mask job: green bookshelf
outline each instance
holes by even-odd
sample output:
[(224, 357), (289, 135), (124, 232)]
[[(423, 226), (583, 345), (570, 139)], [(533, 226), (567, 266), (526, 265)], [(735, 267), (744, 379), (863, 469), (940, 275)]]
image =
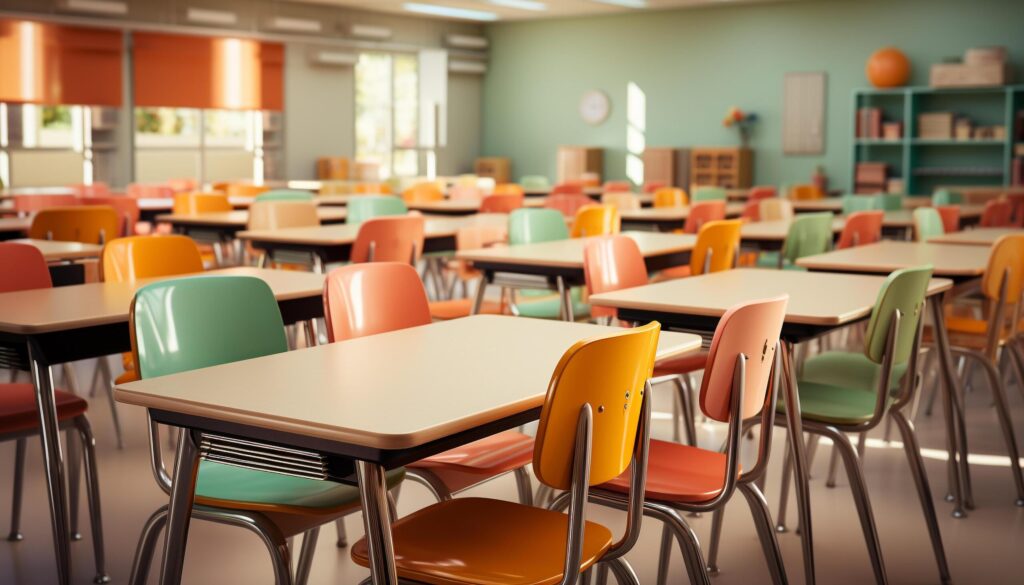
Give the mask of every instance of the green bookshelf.
[[(858, 89), (853, 92), (852, 170), (848, 190), (855, 193), (856, 165), (861, 162), (879, 162), (888, 164), (890, 178), (904, 179), (906, 192), (911, 195), (928, 195), (938, 186), (972, 185), (1008, 186), (1011, 182), (1016, 133), (1016, 113), (1024, 109), (1024, 85), (1002, 87), (941, 89), (926, 87), (911, 87), (891, 89)], [(930, 112), (950, 112), (970, 118), (976, 126), (1005, 126), (1005, 139), (924, 139), (918, 137), (918, 115)], [(903, 126), (903, 136), (899, 139), (856, 137), (858, 111), (862, 108), (880, 108), (884, 122), (900, 122)]]

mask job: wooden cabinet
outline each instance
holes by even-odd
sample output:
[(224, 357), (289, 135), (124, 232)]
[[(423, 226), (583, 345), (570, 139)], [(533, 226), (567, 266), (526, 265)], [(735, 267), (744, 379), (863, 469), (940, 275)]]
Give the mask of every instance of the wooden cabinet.
[(663, 147), (647, 147), (643, 153), (644, 175), (644, 183), (659, 182), (672, 186), (681, 186), (685, 188), (690, 182), (690, 152), (689, 148)]
[(588, 178), (596, 178), (598, 184), (600, 184), (603, 172), (603, 157), (604, 149), (596, 147), (570, 146), (562, 146), (558, 148), (557, 161), (557, 182), (561, 183)]
[(349, 179), (349, 159), (341, 157), (322, 157), (317, 160), (317, 180), (345, 180)]
[(752, 187), (752, 162), (753, 154), (750, 149), (737, 147), (721, 147), (717, 148), (695, 147), (691, 150), (690, 187), (703, 186), (715, 186), (728, 189), (747, 188)]
[(511, 182), (511, 163), (509, 158), (497, 157), (488, 157), (484, 158), (477, 158), (474, 167), (474, 171), (477, 176), (493, 178), (496, 184), (508, 183)]

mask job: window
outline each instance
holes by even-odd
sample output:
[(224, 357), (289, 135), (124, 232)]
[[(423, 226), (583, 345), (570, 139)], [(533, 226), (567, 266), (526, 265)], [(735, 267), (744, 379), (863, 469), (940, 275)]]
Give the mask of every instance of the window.
[(72, 105), (5, 104), (0, 104), (0, 182), (11, 187), (14, 174), (19, 186), (34, 186), (58, 181), (91, 183), (93, 176), (92, 128), (91, 123), (94, 107)]
[(361, 53), (356, 68), (356, 161), (378, 165), (380, 179), (386, 179), (392, 176), (416, 176), (419, 172), (419, 100), (418, 57), (414, 54)]

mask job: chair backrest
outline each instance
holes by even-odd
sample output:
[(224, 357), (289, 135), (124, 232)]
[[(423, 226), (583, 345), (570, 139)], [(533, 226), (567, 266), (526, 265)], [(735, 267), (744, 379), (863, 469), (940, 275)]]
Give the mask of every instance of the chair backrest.
[(130, 311), (130, 330), (136, 366), (141, 378), (161, 376), (284, 352), (289, 349), (278, 304), (270, 287), (261, 279), (243, 276), (198, 276), (194, 277), (159, 281), (143, 287), (137, 292)]
[(957, 191), (946, 189), (939, 189), (933, 192), (931, 200), (933, 206), (959, 205), (963, 203), (963, 194)]
[(553, 193), (545, 198), (544, 205), (545, 208), (558, 210), (567, 217), (574, 217), (580, 208), (594, 204), (594, 200), (588, 196), (581, 193)]
[(642, 192), (646, 194), (652, 194), (658, 190), (670, 186), (664, 181), (651, 180), (649, 181), (645, 181), (642, 187)]
[(225, 195), (229, 197), (255, 197), (270, 190), (269, 186), (260, 185), (256, 185), (249, 183), (228, 183), (224, 189)]
[(1012, 205), (1008, 200), (1004, 199), (988, 200), (985, 204), (979, 224), (982, 227), (1008, 227), (1012, 225), (1012, 214), (1013, 210)]
[(126, 188), (126, 196), (133, 198), (173, 198), (177, 191), (171, 186), (167, 184), (153, 184), (131, 183)]
[(524, 208), (513, 211), (509, 216), (508, 230), (509, 236), (509, 243), (512, 245), (534, 243), (566, 239), (571, 237), (563, 215), (556, 210), (533, 208)]
[(588, 404), (592, 410), (591, 459), (589, 485), (599, 485), (622, 474), (632, 460), (644, 403), (647, 398), (644, 384), (651, 377), (661, 324), (652, 322), (646, 325), (578, 342), (568, 349), (555, 367), (548, 388), (536, 436), (533, 464), (534, 473), (541, 482), (553, 488), (564, 490), (571, 488), (578, 423), (581, 411)]
[(227, 195), (219, 193), (200, 193), (193, 192), (189, 193), (179, 193), (174, 196), (173, 213), (184, 215), (191, 215), (210, 212), (223, 212), (232, 210), (232, 206)]
[(546, 176), (532, 175), (522, 176), (519, 183), (524, 190), (541, 190), (550, 188), (550, 183)]
[(1011, 209), (1012, 225), (1016, 227), (1024, 227), (1024, 193), (1008, 193), (1007, 198), (1011, 205)]
[[(506, 243), (508, 239), (508, 233), (507, 226), (483, 225), (472, 225), (459, 228), (456, 232), (456, 250), (471, 250), (484, 248)], [(469, 280), (479, 277), (481, 273), (472, 267), (472, 262), (460, 261), (455, 261), (454, 268), (462, 280)]]
[(740, 407), (741, 418), (745, 419), (756, 415), (763, 407), (788, 302), (788, 294), (779, 297), (746, 302), (732, 307), (723, 314), (713, 334), (699, 396), (700, 409), (710, 418), (719, 422), (730, 422), (736, 365), (739, 354), (745, 358), (743, 403)]
[(913, 215), (915, 235), (915, 240), (919, 242), (924, 242), (933, 237), (941, 235), (945, 233), (943, 222), (939, 213), (935, 208), (929, 207), (922, 207), (914, 210)]
[(760, 201), (747, 201), (744, 205), (739, 218), (745, 221), (755, 222), (760, 221)]
[(68, 207), (80, 204), (80, 199), (77, 195), (69, 194), (64, 195), (54, 194), (40, 194), (36, 195), (20, 194), (13, 195), (13, 208), (16, 213), (31, 213), (53, 207)]
[(944, 205), (936, 207), (941, 219), (945, 233), (952, 233), (960, 230), (960, 205)]
[(387, 183), (373, 182), (363, 182), (357, 183), (352, 187), (352, 192), (358, 194), (391, 194), (392, 192), (391, 188)]
[(849, 194), (843, 196), (841, 200), (843, 214), (848, 215), (856, 212), (871, 211), (881, 207), (876, 195), (865, 195)]
[(769, 199), (777, 197), (777, 192), (775, 186), (756, 186), (751, 188), (748, 194), (748, 201), (759, 201), (763, 199)]
[(361, 224), (355, 241), (352, 246), (350, 258), (352, 262), (400, 262), (413, 263), (419, 260), (424, 246), (424, 218), (418, 214), (401, 216), (379, 217), (366, 220)]
[(610, 205), (602, 205), (592, 204), (580, 208), (576, 213), (570, 233), (570, 237), (590, 237), (618, 233), (621, 228), (621, 219), (617, 208)]
[(52, 281), (47, 262), (39, 249), (34, 246), (27, 244), (0, 242), (0, 293), (53, 287)]
[(817, 186), (812, 184), (802, 184), (792, 186), (789, 191), (790, 198), (794, 200), (811, 200), (823, 198), (823, 194)]
[(496, 193), (483, 197), (480, 207), (480, 213), (509, 213), (524, 206), (524, 197), (522, 194), (510, 193)]
[(687, 194), (683, 189), (672, 187), (664, 187), (656, 190), (653, 195), (653, 206), (656, 208), (675, 208), (687, 206), (689, 202)]
[(841, 249), (874, 243), (880, 241), (882, 236), (882, 228), (884, 217), (884, 211), (858, 211), (847, 216), (837, 244), (835, 249)]
[(601, 203), (605, 205), (610, 205), (620, 210), (633, 210), (641, 208), (640, 198), (635, 194), (627, 192), (605, 192), (601, 198)]
[(201, 254), (195, 242), (186, 236), (178, 235), (167, 235), (163, 236), (136, 236), (114, 239), (105, 245), (102, 254), (102, 270), (103, 280), (109, 282), (133, 282), (141, 279), (200, 273), (204, 268)]
[(326, 277), (323, 294), (324, 314), (327, 325), (328, 337), (331, 342), (340, 341), (428, 324), (432, 322), (428, 299), (422, 282), (415, 268), (407, 263), (389, 262), (352, 264), (332, 270)]
[(47, 239), (59, 241), (69, 241), (93, 244), (101, 244), (120, 235), (123, 221), (117, 212), (110, 206), (73, 206), (49, 208), (40, 211), (34, 216), (28, 232), (29, 237), (35, 239)]
[(632, 193), (632, 186), (630, 182), (626, 181), (606, 181), (602, 188), (602, 193), (608, 193), (612, 192), (617, 193)]
[(878, 196), (876, 209), (881, 209), (884, 211), (897, 211), (903, 209), (904, 205), (904, 196), (900, 194), (883, 193)]
[(191, 178), (178, 178), (172, 179), (166, 181), (165, 185), (172, 190), (172, 193), (195, 190), (198, 186), (196, 180)]
[(555, 185), (550, 191), (549, 195), (564, 194), (583, 194), (583, 184), (579, 182), (567, 182)]
[(312, 202), (314, 197), (312, 193), (308, 191), (281, 189), (267, 191), (256, 196), (254, 202), (275, 201), (295, 201)]
[(794, 216), (794, 210), (792, 202), (788, 199), (776, 198), (762, 199), (759, 203), (759, 215), (760, 221), (790, 221)]
[(407, 204), (414, 203), (428, 203), (444, 200), (444, 194), (437, 184), (433, 183), (420, 183), (402, 191), (402, 198)]
[(702, 186), (695, 188), (692, 194), (692, 201), (695, 203), (705, 201), (725, 201), (727, 198), (727, 193), (724, 188), (708, 186)]
[(320, 225), (317, 207), (312, 201), (292, 200), (261, 200), (257, 199), (249, 208), (248, 230), (269, 230), (296, 227), (314, 227)]
[(694, 234), (698, 233), (702, 225), (708, 222), (713, 221), (724, 220), (726, 216), (726, 203), (723, 198), (722, 200), (711, 200), (699, 201), (695, 200), (684, 223), (683, 231), (690, 234)]
[(367, 220), (378, 217), (404, 215), (409, 212), (405, 203), (401, 198), (388, 195), (367, 195), (349, 199), (347, 205), (346, 224), (358, 225)]
[(69, 188), (79, 197), (99, 197), (112, 195), (109, 186), (109, 185), (103, 182), (94, 182), (90, 184), (83, 184), (85, 183), (69, 185)]
[(797, 215), (792, 221), (783, 244), (782, 258), (791, 262), (803, 257), (827, 252), (831, 248), (833, 240), (833, 225), (834, 215), (830, 212), (823, 212)]
[(708, 222), (702, 225), (697, 235), (697, 239), (690, 260), (690, 269), (692, 275), (717, 272), (734, 268), (736, 259), (740, 246), (742, 220), (718, 220)]
[(80, 200), (82, 205), (95, 205), (108, 206), (112, 208), (119, 214), (122, 224), (118, 236), (126, 236), (135, 234), (135, 227), (141, 218), (141, 213), (138, 202), (135, 198), (124, 196), (106, 196), (102, 197), (84, 197)]
[[(648, 275), (644, 258), (636, 242), (627, 236), (619, 235), (612, 235), (588, 241), (584, 251), (584, 273), (588, 294), (596, 294), (644, 285), (648, 283)], [(617, 316), (617, 310), (613, 307), (591, 306), (592, 317)]]
[(453, 186), (449, 190), (449, 198), (452, 200), (463, 200), (480, 201), (483, 197), (483, 193), (481, 189), (474, 185), (466, 185), (458, 184)]
[(919, 320), (922, 316), (927, 288), (932, 275), (932, 266), (922, 266), (897, 270), (889, 275), (881, 287), (878, 298), (871, 314), (865, 335), (865, 355), (876, 364), (882, 364), (888, 342), (889, 331), (895, 311), (899, 310), (901, 314), (896, 343), (893, 348), (892, 363), (897, 364), (905, 363), (913, 350)]
[(514, 195), (525, 196), (525, 190), (523, 186), (515, 183), (501, 183), (496, 185), (489, 195)]
[(982, 279), (982, 293), (991, 300), (998, 300), (1005, 276), (1006, 294), (1005, 302), (1012, 305), (1019, 303), (1024, 285), (1024, 235), (1007, 235), (1002, 237), (993, 245), (986, 270)]

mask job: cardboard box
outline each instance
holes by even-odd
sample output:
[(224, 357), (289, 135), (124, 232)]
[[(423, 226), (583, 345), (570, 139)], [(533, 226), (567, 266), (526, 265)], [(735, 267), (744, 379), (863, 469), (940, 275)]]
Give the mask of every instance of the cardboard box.
[(895, 178), (887, 180), (887, 194), (905, 194), (905, 184), (903, 179), (899, 178)]
[(903, 136), (903, 124), (900, 122), (887, 122), (882, 124), (882, 138), (886, 140), (900, 140)]
[(1005, 85), (1010, 82), (1011, 71), (1007, 63), (951, 64), (933, 64), (930, 73), (930, 86), (937, 88), (976, 87), (992, 87)]
[(924, 139), (951, 139), (953, 136), (953, 130), (955, 118), (954, 114), (950, 112), (933, 112), (918, 115), (918, 137)]
[(954, 138), (958, 140), (972, 140), (974, 130), (973, 125), (970, 120), (964, 119), (958, 119), (955, 124), (954, 129)]
[(1007, 51), (1005, 47), (999, 46), (987, 47), (971, 48), (967, 50), (965, 54), (964, 63), (968, 65), (999, 64), (1006, 63), (1007, 59)]

